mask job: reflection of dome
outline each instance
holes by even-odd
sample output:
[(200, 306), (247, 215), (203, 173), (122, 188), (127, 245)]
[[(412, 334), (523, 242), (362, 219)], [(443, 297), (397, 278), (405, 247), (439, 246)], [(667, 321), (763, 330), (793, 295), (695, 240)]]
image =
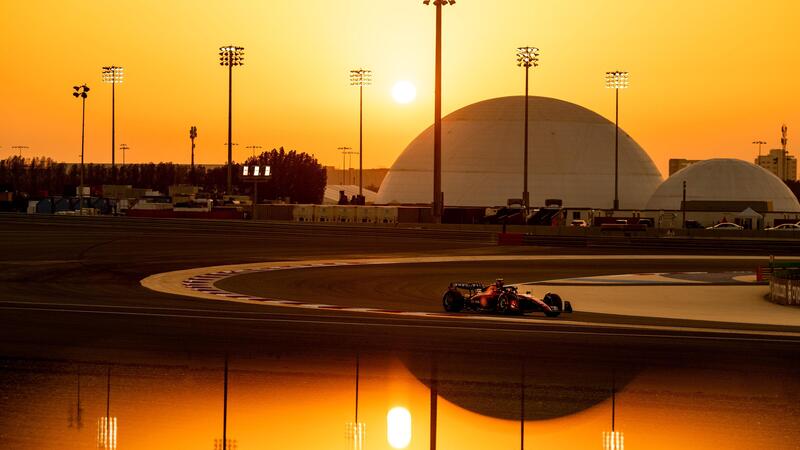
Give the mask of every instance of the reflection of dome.
[[(529, 188), (532, 205), (542, 205), (547, 198), (562, 199), (567, 207), (612, 207), (614, 192), (614, 124), (586, 108), (560, 100), (542, 97), (529, 97)], [(516, 96), (491, 99), (473, 104), (453, 112), (443, 119), (442, 156), (443, 176), (442, 185), (446, 206), (486, 206), (505, 205), (508, 198), (521, 198), (523, 189), (524, 97)], [(376, 203), (431, 203), (432, 196), (433, 127), (429, 127), (410, 143), (394, 163), (381, 186)], [(644, 150), (624, 132), (620, 131), (619, 154), (619, 189), (620, 207), (628, 209), (641, 209), (662, 180), (660, 173)]]
[(738, 159), (710, 159), (693, 164), (675, 173), (660, 186), (647, 204), (647, 209), (658, 210), (677, 210), (681, 208), (684, 180), (687, 185), (687, 201), (704, 201), (771, 202), (773, 211), (800, 212), (800, 204), (795, 196), (782, 180), (762, 167)]

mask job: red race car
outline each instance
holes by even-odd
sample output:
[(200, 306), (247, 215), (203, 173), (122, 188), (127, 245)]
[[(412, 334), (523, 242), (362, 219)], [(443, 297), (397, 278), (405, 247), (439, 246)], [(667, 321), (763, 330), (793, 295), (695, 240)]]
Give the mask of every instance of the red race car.
[(572, 313), (572, 307), (570, 301), (563, 301), (558, 294), (548, 293), (541, 299), (534, 297), (528, 293), (520, 294), (515, 286), (506, 286), (501, 278), (494, 283), (487, 286), (480, 283), (451, 282), (443, 296), (442, 300), (445, 311), (450, 312), (460, 312), (465, 310), (476, 312), (519, 315), (530, 312), (542, 312), (548, 317), (556, 317), (563, 313)]

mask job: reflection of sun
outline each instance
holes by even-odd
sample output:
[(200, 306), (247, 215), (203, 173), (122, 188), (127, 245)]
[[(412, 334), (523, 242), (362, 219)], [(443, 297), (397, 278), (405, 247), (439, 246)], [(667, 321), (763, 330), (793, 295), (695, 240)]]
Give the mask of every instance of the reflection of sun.
[(411, 414), (405, 407), (394, 407), (387, 413), (387, 439), (391, 447), (397, 449), (402, 449), (407, 448), (411, 440)]
[(411, 103), (416, 97), (416, 88), (411, 82), (407, 81), (399, 81), (392, 87), (392, 96), (396, 102), (403, 104)]

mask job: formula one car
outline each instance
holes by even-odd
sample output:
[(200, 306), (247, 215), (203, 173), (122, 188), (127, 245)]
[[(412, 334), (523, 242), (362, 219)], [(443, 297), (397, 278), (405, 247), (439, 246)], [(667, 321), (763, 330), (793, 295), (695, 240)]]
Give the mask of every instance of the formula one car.
[(443, 306), (446, 312), (459, 312), (465, 310), (479, 312), (520, 315), (529, 312), (542, 312), (548, 317), (556, 317), (562, 313), (572, 313), (572, 307), (570, 301), (563, 301), (558, 294), (548, 293), (541, 299), (534, 297), (529, 293), (519, 293), (516, 287), (504, 285), (503, 279), (498, 279), (495, 283), (487, 286), (480, 283), (451, 282), (443, 296)]

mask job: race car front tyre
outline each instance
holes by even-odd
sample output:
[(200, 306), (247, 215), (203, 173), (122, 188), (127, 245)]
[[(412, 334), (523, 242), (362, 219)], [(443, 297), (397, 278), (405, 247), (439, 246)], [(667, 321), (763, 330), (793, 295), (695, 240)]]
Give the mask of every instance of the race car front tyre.
[(462, 295), (458, 292), (454, 291), (447, 291), (443, 297), (443, 307), (446, 312), (460, 312), (464, 307), (464, 299)]
[(554, 310), (544, 312), (547, 317), (556, 317), (560, 315), (561, 311), (563, 311), (563, 302), (558, 294), (548, 293), (543, 297), (543, 302)]

